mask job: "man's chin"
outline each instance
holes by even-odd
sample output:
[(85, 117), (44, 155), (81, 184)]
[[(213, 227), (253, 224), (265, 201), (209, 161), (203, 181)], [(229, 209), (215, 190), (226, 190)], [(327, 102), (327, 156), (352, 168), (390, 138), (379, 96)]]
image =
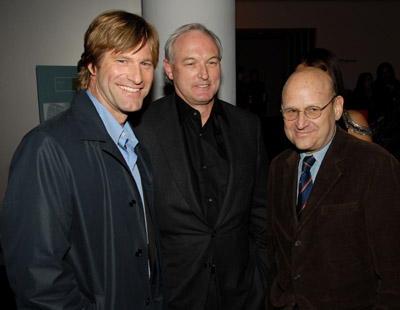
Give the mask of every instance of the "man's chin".
[(310, 151), (310, 144), (304, 143), (300, 143), (296, 142), (298, 143), (294, 143), (294, 145), (299, 151), (303, 153), (303, 152), (306, 153)]

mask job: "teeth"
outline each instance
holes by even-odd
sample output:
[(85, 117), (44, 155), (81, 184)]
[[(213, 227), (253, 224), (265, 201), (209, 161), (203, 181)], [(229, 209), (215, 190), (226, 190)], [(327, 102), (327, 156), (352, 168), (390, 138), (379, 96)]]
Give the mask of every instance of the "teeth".
[(141, 89), (131, 88), (126, 86), (122, 86), (120, 85), (119, 87), (124, 90), (131, 92), (139, 92), (140, 90)]
[(204, 88), (209, 86), (208, 85), (199, 85), (200, 88)]

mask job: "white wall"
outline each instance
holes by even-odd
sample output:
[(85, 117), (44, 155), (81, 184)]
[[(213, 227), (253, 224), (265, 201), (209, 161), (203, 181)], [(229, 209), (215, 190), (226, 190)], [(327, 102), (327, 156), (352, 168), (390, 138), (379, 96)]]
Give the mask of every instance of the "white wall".
[(400, 62), (400, 41), (399, 37), (400, 23), (400, 1), (277, 1), (258, 2), (249, 0), (245, 2), (238, 1), (236, 8), (236, 28), (316, 28), (316, 47), (323, 47), (334, 51), (340, 59), (346, 87), (350, 89), (354, 89), (359, 73), (369, 71), (376, 77), (376, 67), (383, 61), (388, 61), (394, 66), (397, 78), (399, 78)]
[(104, 11), (112, 9), (122, 9), (141, 15), (141, 0), (5, 0), (0, 0), (0, 36), (1, 40), (0, 75), (0, 165), (0, 204), (4, 197), (11, 157), (24, 134), (39, 123), (39, 114), (37, 94), (35, 69), (36, 65), (76, 65), (83, 50), (83, 40), (84, 34), (90, 22), (98, 15)]

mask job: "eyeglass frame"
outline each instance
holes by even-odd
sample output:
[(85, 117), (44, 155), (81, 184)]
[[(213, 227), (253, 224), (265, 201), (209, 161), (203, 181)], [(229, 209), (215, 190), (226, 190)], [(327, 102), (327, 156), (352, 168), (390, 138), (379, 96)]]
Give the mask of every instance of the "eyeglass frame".
[[(330, 101), (324, 106), (322, 108), (315, 106), (310, 106), (303, 110), (292, 109), (292, 110), (296, 110), (297, 114), (297, 115), (294, 119), (290, 119), (290, 120), (285, 118), (284, 115), (285, 110), (289, 110), (287, 109), (281, 109), (280, 111), (282, 114), (283, 119), (287, 121), (294, 121), (298, 119), (299, 117), (299, 113), (302, 112), (303, 112), (305, 116), (309, 119), (317, 119), (322, 115), (322, 111), (330, 104), (331, 104), (338, 95), (334, 95)], [(310, 108), (313, 108), (319, 110), (320, 113), (319, 116), (313, 118), (308, 116), (306, 110)]]

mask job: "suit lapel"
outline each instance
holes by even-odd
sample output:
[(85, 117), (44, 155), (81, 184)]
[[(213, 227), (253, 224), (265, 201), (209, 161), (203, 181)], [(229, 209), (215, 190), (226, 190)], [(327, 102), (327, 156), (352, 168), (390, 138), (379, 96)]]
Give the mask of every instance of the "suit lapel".
[(290, 222), (295, 232), (298, 228), (298, 224), (299, 224), (296, 213), (297, 191), (298, 164), (299, 160), (299, 155), (297, 152), (293, 151), (288, 158), (286, 162), (287, 166), (283, 171), (282, 180), (283, 185), (277, 185), (284, 189), (288, 189), (289, 191), (286, 196), (288, 200), (287, 205), (292, 206), (286, 211), (288, 212), (286, 215)]
[(299, 224), (298, 231), (302, 229), (313, 216), (320, 207), (325, 198), (333, 188), (342, 175), (342, 171), (339, 163), (344, 160), (342, 149), (344, 148), (345, 138), (346, 133), (341, 130), (338, 127), (333, 141), (326, 154), (319, 170), (308, 200), (307, 205), (303, 212), (302, 218)]
[(155, 128), (157, 138), (158, 137), (162, 152), (166, 159), (166, 163), (170, 169), (171, 181), (174, 181), (188, 205), (193, 208), (194, 212), (205, 222), (206, 222), (200, 205), (193, 187), (192, 176), (191, 172), (192, 168), (188, 160), (183, 134), (179, 124), (178, 114), (175, 103), (175, 97), (171, 96), (167, 105), (163, 105), (163, 110), (160, 110), (160, 116), (161, 116), (159, 124)]
[(231, 121), (230, 125), (225, 122), (221, 122), (221, 129), (225, 145), (229, 163), (229, 175), (228, 179), (227, 190), (224, 201), (221, 202), (221, 208), (216, 222), (216, 226), (220, 225), (225, 218), (229, 211), (233, 203), (235, 196), (239, 189), (239, 185), (244, 165), (243, 166), (244, 159), (242, 158), (243, 150), (244, 146), (236, 141), (244, 141), (242, 137), (240, 137), (242, 133), (232, 124), (232, 119), (229, 115), (229, 111), (224, 110), (227, 114), (227, 118)]

